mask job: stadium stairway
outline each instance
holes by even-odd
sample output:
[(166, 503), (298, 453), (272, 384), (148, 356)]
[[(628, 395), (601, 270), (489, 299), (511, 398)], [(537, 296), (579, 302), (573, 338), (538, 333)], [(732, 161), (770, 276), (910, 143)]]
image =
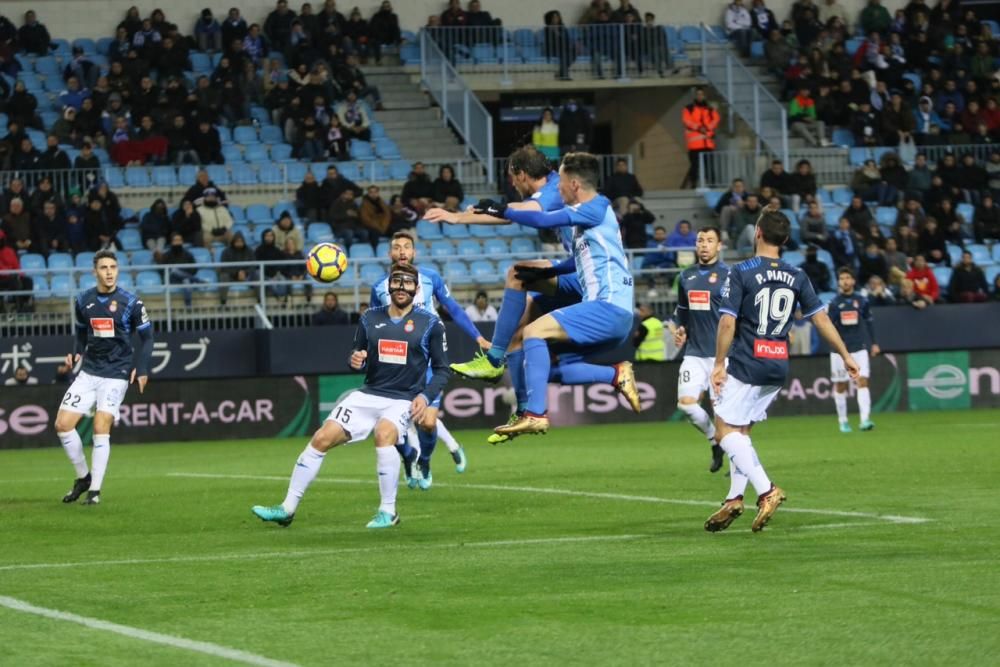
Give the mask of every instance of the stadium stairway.
[(650, 191), (642, 198), (646, 207), (656, 218), (654, 226), (662, 225), (667, 229), (668, 233), (672, 231), (677, 222), (681, 220), (688, 220), (695, 229), (707, 224), (714, 223), (716, 219), (715, 215), (707, 205), (704, 198), (700, 193), (690, 190), (664, 190), (660, 191)]
[(400, 71), (399, 66), (367, 66), (364, 70), (368, 83), (379, 88), (385, 109), (376, 113), (378, 120), (397, 144), (401, 153), (406, 159), (430, 162), (447, 162), (465, 158), (465, 151), (455, 134), (442, 124), (440, 110), (432, 106), (429, 98), (417, 83), (412, 80), (410, 75)]

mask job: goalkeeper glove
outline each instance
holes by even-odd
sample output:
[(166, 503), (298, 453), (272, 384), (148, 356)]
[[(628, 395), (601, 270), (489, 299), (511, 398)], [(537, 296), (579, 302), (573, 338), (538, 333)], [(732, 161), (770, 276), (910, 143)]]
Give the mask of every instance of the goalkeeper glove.
[(515, 264), (514, 268), (515, 278), (523, 283), (532, 283), (545, 280), (557, 276), (556, 268), (551, 266), (545, 267), (539, 267)]
[(474, 213), (479, 214), (485, 214), (497, 218), (504, 219), (507, 208), (507, 204), (488, 199), (481, 199), (473, 208)]

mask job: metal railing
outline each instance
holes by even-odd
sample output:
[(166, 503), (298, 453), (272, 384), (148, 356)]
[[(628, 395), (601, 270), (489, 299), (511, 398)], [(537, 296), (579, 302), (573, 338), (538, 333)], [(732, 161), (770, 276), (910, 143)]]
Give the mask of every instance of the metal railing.
[[(308, 278), (292, 280), (280, 274), (268, 278), (266, 271), (292, 267), (302, 272), (302, 262), (297, 260), (229, 263), (217, 262), (181, 265), (124, 265), (120, 267), (119, 286), (142, 297), (158, 330), (169, 331), (207, 329), (253, 328), (261, 324), (261, 312), (275, 327), (308, 325), (309, 316), (319, 306), (304, 297), (308, 294), (319, 296), (328, 291), (337, 293), (342, 308), (356, 312), (367, 303), (373, 281), (382, 278), (389, 262), (379, 258), (351, 259), (346, 273), (335, 283), (318, 283)], [(19, 297), (30, 297), (45, 302), (45, 312), (0, 315), (0, 338), (34, 334), (67, 334), (71, 332), (76, 294), (96, 284), (92, 270), (84, 267), (0, 271), (0, 279), (13, 275), (25, 275), (35, 281), (34, 290), (0, 290), (0, 306)], [(501, 289), (508, 267), (518, 261), (566, 256), (563, 252), (535, 251), (490, 258), (497, 268), (487, 275), (474, 274), (466, 263), (488, 258), (482, 256), (452, 255), (420, 259), (418, 264), (433, 264), (454, 290)], [(644, 256), (669, 252), (693, 255), (694, 248), (625, 249), (636, 279), (670, 282), (681, 269), (674, 267), (641, 267)], [(226, 273), (246, 270), (246, 280), (226, 279)], [(227, 300), (224, 309), (218, 304), (223, 295), (219, 288), (225, 288)], [(185, 306), (185, 291), (189, 294), (192, 306)], [(151, 273), (158, 278), (149, 281)]]
[(728, 117), (729, 133), (734, 131), (734, 114), (738, 115), (752, 129), (758, 140), (756, 150), (760, 151), (762, 143), (773, 154), (779, 155), (788, 167), (789, 155), (787, 110), (742, 63), (731, 44), (720, 42), (708, 26), (701, 24), (702, 43), (701, 60), (701, 73), (727, 101), (729, 112)]
[[(808, 160), (818, 183), (822, 185), (849, 185), (854, 174), (866, 159), (874, 159), (877, 164), (886, 153), (898, 153), (898, 148), (892, 147), (847, 148), (832, 147), (824, 148), (790, 149), (785, 166), (792, 172), (799, 160)], [(780, 155), (767, 151), (756, 153), (748, 151), (714, 151), (699, 154), (700, 187), (708, 189), (728, 188), (734, 178), (740, 178), (746, 181), (749, 187), (755, 189), (762, 174), (769, 169), (773, 159), (781, 159)], [(917, 151), (926, 155), (929, 167), (933, 169), (936, 163), (946, 155), (953, 155), (958, 158), (967, 153), (972, 154), (980, 164), (985, 163), (996, 149), (993, 144), (922, 146)]]
[(467, 156), (476, 158), (483, 164), (489, 184), (494, 182), (493, 163), (493, 120), (491, 116), (453, 66), (435, 41), (423, 30), (420, 34), (421, 62), (421, 83), (434, 99), (442, 110), (442, 120), (445, 126), (452, 125), (463, 140)]
[(666, 25), (621, 24), (611, 24), (570, 26), (533, 26), (511, 27), (490, 26), (425, 28), (423, 32), (434, 40), (448, 59), (460, 72), (472, 74), (498, 73), (502, 84), (510, 86), (515, 76), (533, 73), (555, 74), (559, 78), (569, 78), (571, 72), (576, 77), (589, 73), (592, 77), (625, 80), (632, 78), (664, 77), (672, 67)]

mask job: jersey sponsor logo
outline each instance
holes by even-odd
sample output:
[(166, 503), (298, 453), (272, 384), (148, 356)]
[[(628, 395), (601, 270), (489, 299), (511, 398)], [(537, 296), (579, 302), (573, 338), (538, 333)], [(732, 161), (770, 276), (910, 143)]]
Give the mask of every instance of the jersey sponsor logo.
[(689, 309), (695, 311), (711, 311), (711, 292), (708, 290), (690, 290), (688, 294)]
[(854, 310), (842, 311), (840, 314), (840, 320), (842, 325), (849, 326), (856, 326), (859, 321), (859, 316), (858, 311)]
[(401, 365), (406, 365), (408, 354), (408, 342), (388, 339), (382, 339), (378, 341), (378, 358), (380, 362), (385, 363)]
[(788, 359), (788, 348), (787, 341), (782, 341), (759, 339), (754, 339), (754, 357), (765, 359)]
[(115, 334), (114, 322), (113, 318), (90, 318), (90, 324), (94, 336), (100, 338), (113, 338)]
[(404, 327), (404, 331), (407, 333), (411, 333), (413, 332), (415, 327), (414, 322), (411, 318), (410, 320), (409, 320), (405, 323)]

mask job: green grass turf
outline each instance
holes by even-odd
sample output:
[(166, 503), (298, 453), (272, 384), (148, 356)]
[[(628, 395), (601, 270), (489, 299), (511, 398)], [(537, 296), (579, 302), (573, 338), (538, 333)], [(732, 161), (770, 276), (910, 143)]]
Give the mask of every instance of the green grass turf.
[[(249, 513), (251, 504), (280, 502), (302, 440), (115, 446), (100, 508), (60, 504), (72, 473), (61, 449), (0, 452), (0, 594), (47, 607), (195, 640), (207, 641), (302, 665), (352, 664), (691, 664), (967, 665), (993, 661), (1000, 652), (1000, 579), (997, 575), (996, 452), (1000, 411), (880, 415), (876, 432), (840, 435), (833, 417), (772, 420), (758, 427), (755, 442), (772, 478), (789, 492), (788, 507), (926, 517), (927, 524), (902, 524), (874, 519), (779, 511), (764, 534), (750, 533), (753, 507), (724, 534), (707, 534), (701, 526), (713, 507), (462, 487), (466, 485), (538, 487), (697, 501), (721, 501), (729, 480), (707, 472), (708, 446), (684, 423), (563, 429), (496, 448), (483, 444), (484, 432), (459, 433), (471, 458), (468, 472), (457, 476), (443, 445), (435, 457), (435, 487), (430, 493), (400, 489), (401, 527), (377, 533), (363, 527), (378, 505), (371, 445), (357, 445), (331, 453), (289, 530), (262, 524)], [(216, 665), (228, 661), (0, 608), (0, 663), (14, 665)], [(277, 477), (273, 480), (168, 477), (177, 472)], [(67, 568), (9, 569), (12, 564), (80, 562)], [(173, 562), (101, 564), (121, 559), (177, 559)], [(591, 536), (595, 541), (517, 542)]]

